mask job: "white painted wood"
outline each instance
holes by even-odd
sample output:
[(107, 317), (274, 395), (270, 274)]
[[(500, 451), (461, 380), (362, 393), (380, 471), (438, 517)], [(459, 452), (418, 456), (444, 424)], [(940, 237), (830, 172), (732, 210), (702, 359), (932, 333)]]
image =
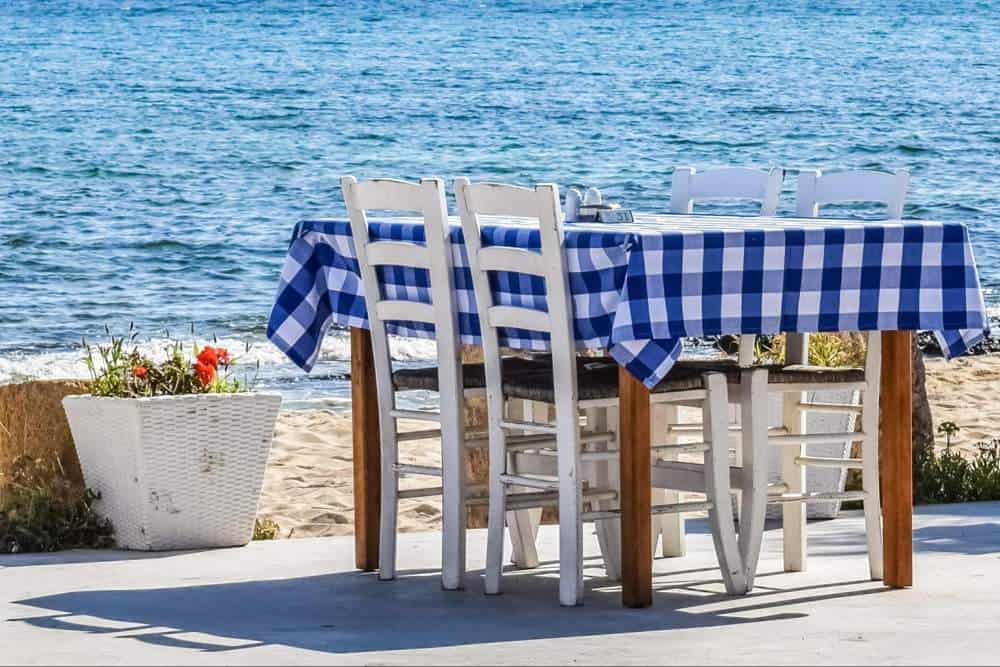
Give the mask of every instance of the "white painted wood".
[[(864, 439), (865, 435), (863, 432), (853, 432), (817, 433), (800, 433), (790, 432), (785, 435), (774, 435), (769, 437), (769, 443), (774, 446), (797, 446), (801, 444), (811, 444), (834, 443), (854, 441), (860, 441)], [(797, 405), (791, 407), (796, 410), (805, 414)]]
[(557, 429), (549, 424), (537, 422), (502, 420), (499, 423), (500, 428), (524, 431), (528, 433), (534, 433), (550, 435), (557, 435)]
[[(552, 328), (552, 322), (549, 313), (522, 307), (508, 306), (493, 306), (487, 312), (486, 317), (488, 326), (495, 328), (518, 328), (542, 332), (550, 332)], [(480, 317), (481, 323), (484, 318)]]
[(740, 480), (739, 550), (746, 575), (747, 590), (752, 590), (758, 564), (765, 523), (768, 488), (768, 453), (767, 446), (768, 414), (767, 370), (763, 368), (747, 369), (741, 373), (740, 400), (742, 431), (741, 435)]
[(389, 411), (389, 416), (396, 419), (404, 419), (433, 422), (441, 422), (441, 417), (440, 413), (418, 410), (393, 409)]
[(747, 579), (734, 528), (734, 519), (730, 497), (730, 474), (728, 444), (728, 401), (726, 377), (719, 373), (709, 373), (704, 378), (709, 393), (704, 412), (706, 426), (705, 439), (714, 445), (705, 453), (705, 491), (708, 501), (712, 503), (712, 508), (709, 512), (709, 520), (720, 568), (727, 592), (732, 595), (741, 595), (747, 593)]
[(541, 254), (528, 250), (506, 247), (487, 247), (480, 251), (481, 268), (485, 271), (514, 271), (518, 273), (540, 276), (544, 276), (546, 271)]
[(801, 466), (824, 467), (854, 469), (860, 469), (863, 467), (861, 459), (849, 459), (825, 457), (807, 456), (796, 458), (796, 463)]
[[(563, 247), (562, 214), (560, 210), (557, 186), (548, 184), (537, 185), (533, 189), (489, 183), (472, 184), (464, 177), (455, 180), (455, 192), (462, 223), (479, 313), (489, 313), (482, 327), (490, 427), (490, 507), (487, 545), (486, 592), (494, 595), (500, 588), (506, 495), (503, 481), (507, 460), (505, 429), (501, 421), (503, 399), (498, 327), (508, 325), (532, 328), (544, 320), (538, 316), (504, 319), (514, 308), (496, 309), (487, 273), (480, 264), (481, 250), (480, 215), (504, 215), (536, 219), (540, 233), (548, 309), (546, 328), (550, 333), (554, 379), (556, 435), (558, 449), (560, 536), (560, 603), (569, 606), (580, 604), (583, 595), (582, 550), (582, 487), (580, 473), (580, 435), (572, 309)], [(493, 254), (498, 270), (502, 268), (503, 255)]]
[[(678, 407), (672, 403), (652, 406), (653, 423), (651, 429), (654, 448), (654, 458), (666, 461), (676, 461), (679, 455), (688, 451), (678, 447), (678, 433), (668, 428), (670, 424), (676, 424), (679, 418)], [(661, 540), (660, 553), (666, 558), (686, 556), (685, 521), (682, 514), (668, 514), (654, 518), (653, 523), (654, 534), (652, 542), (655, 553), (657, 546), (657, 537)], [(652, 494), (652, 504), (675, 504), (679, 502), (679, 495), (675, 489), (657, 488), (655, 484)], [(671, 448), (662, 450), (657, 446), (661, 444)]]
[(747, 199), (761, 202), (761, 216), (773, 216), (776, 212), (784, 177), (784, 170), (779, 168), (764, 170), (738, 167), (718, 168), (699, 171), (690, 167), (680, 167), (674, 170), (671, 199), (671, 211), (675, 213), (688, 214), (693, 213), (694, 203), (698, 201), (726, 199)]
[(442, 477), (442, 469), (438, 467), (416, 465), (412, 464), (402, 464), (396, 463), (392, 467), (399, 475), (414, 475), (425, 476)]
[[(512, 547), (511, 560), (515, 567), (526, 569), (538, 567), (539, 561), (534, 535), (534, 529), (531, 522), (533, 510), (520, 510), (507, 512), (507, 525)], [(506, 420), (514, 420), (523, 421), (525, 417), (525, 400), (511, 399), (506, 402)], [(518, 454), (509, 447), (507, 469), (513, 474), (521, 474), (522, 471), (518, 464)], [(545, 436), (528, 436), (537, 439), (545, 438)]]
[(864, 506), (870, 573), (872, 580), (881, 580), (883, 576), (883, 550), (882, 519), (880, 494), (879, 455), (879, 406), (881, 371), (881, 332), (873, 332), (867, 336), (867, 349), (865, 370), (868, 386), (864, 391), (862, 397), (862, 425), (867, 437), (862, 441), (863, 481), (863, 489), (866, 493)]
[[(792, 503), (782, 506), (783, 545), (784, 571), (804, 571), (806, 566), (806, 508), (801, 504)], [(806, 469), (795, 462), (797, 458), (806, 455), (806, 445), (801, 441), (794, 446), (784, 447), (781, 454), (782, 468), (782, 478), (787, 485), (789, 494), (804, 494), (806, 490)], [(787, 392), (782, 397), (782, 423), (789, 435), (776, 437), (788, 437), (804, 433), (806, 429), (806, 414), (798, 405), (806, 400), (806, 394), (802, 392)], [(786, 364), (804, 364), (808, 362), (808, 336), (788, 334), (786, 340)]]
[(429, 269), (431, 265), (430, 254), (427, 248), (410, 242), (390, 241), (379, 241), (377, 242), (369, 242), (366, 247), (367, 260), (369, 264), (376, 266), (387, 265)]
[[(442, 585), (446, 590), (460, 589), (466, 566), (466, 496), (464, 452), (464, 402), (451, 250), (444, 184), (440, 179), (428, 178), (415, 183), (386, 179), (359, 182), (352, 176), (344, 176), (341, 182), (361, 274), (372, 336), (381, 439), (382, 483), (380, 534), (380, 579), (391, 579), (395, 576), (398, 503), (400, 496), (398, 484), (398, 418), (415, 418), (440, 422), (442, 469)], [(436, 414), (396, 409), (386, 321), (393, 319), (434, 322), (436, 335), (440, 411)], [(429, 272), (431, 304), (383, 300), (376, 264), (398, 262), (405, 266), (426, 266)], [(397, 242), (371, 242), (366, 211), (371, 209), (416, 212), (421, 216), (425, 231), (426, 245)]]
[(799, 403), (799, 407), (808, 412), (816, 412), (842, 414), (861, 414), (863, 409), (861, 405), (845, 404), (829, 403), (810, 401)]
[(798, 177), (796, 203), (798, 216), (811, 218), (820, 216), (820, 206), (825, 203), (844, 202), (874, 202), (887, 204), (887, 219), (898, 219), (902, 218), (909, 180), (909, 171), (884, 172), (869, 170), (859, 170), (825, 173), (819, 170), (801, 170)]
[(381, 321), (396, 321), (405, 320), (432, 323), (436, 321), (436, 310), (433, 305), (399, 300), (384, 300), (376, 303), (374, 309)]
[[(621, 577), (621, 525), (618, 517), (609, 516), (596, 521), (595, 530), (600, 546), (605, 565), (606, 577), (613, 581), (619, 581)], [(595, 461), (587, 480), (593, 487), (618, 490), (618, 460), (617, 441), (599, 443), (597, 452), (581, 454), (581, 460), (585, 462), (591, 459)], [(588, 432), (605, 432), (608, 427), (608, 410), (600, 408), (590, 408), (585, 410)], [(606, 512), (615, 510), (615, 498), (593, 502), (592, 507), (595, 511)]]

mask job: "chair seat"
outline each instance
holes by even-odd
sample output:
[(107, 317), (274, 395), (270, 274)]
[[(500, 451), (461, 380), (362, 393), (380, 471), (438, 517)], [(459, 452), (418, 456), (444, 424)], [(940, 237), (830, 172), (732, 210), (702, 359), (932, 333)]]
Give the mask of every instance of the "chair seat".
[[(865, 371), (860, 368), (838, 367), (827, 367), (808, 365), (765, 364), (760, 366), (768, 371), (768, 383), (773, 384), (814, 384), (857, 383), (865, 381)], [(683, 359), (677, 363), (671, 371), (682, 368), (688, 371), (706, 372), (711, 371), (730, 373), (740, 368), (736, 360), (728, 359)]]
[(840, 367), (836, 368), (805, 365), (798, 365), (776, 366), (768, 366), (768, 382), (772, 384), (817, 384), (840, 383), (860, 383), (865, 382), (865, 371), (860, 368), (852, 368)]
[[(582, 401), (618, 398), (619, 365), (611, 359), (577, 358), (578, 399)], [(708, 365), (697, 363), (672, 368), (669, 374), (653, 389), (652, 393), (667, 393), (703, 388), (703, 374), (707, 372), (723, 372), (731, 383), (739, 380), (739, 366)], [(504, 393), (508, 398), (555, 403), (554, 378), (550, 372), (525, 373), (504, 381)]]
[[(437, 366), (407, 368), (394, 371), (392, 376), (394, 389), (398, 391), (416, 390), (439, 391), (439, 379)], [(503, 362), (505, 377), (531, 373), (551, 372), (551, 361), (548, 355), (541, 355), (534, 357), (506, 357)], [(486, 387), (485, 366), (481, 363), (462, 364), (463, 385), (465, 389), (482, 389)]]

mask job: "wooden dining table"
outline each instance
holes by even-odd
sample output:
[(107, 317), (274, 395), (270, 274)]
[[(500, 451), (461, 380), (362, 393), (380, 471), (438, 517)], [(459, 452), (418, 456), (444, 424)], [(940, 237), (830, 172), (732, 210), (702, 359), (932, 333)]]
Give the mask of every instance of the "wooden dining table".
[[(911, 587), (913, 574), (912, 525), (912, 442), (911, 419), (912, 408), (911, 331), (886, 331), (882, 334), (882, 368), (880, 410), (880, 464), (884, 543), (884, 582), (889, 588)], [(651, 472), (652, 468), (650, 390), (622, 367), (619, 372), (621, 544), (622, 602), (625, 607), (640, 608), (652, 605)], [(355, 545), (356, 567), (364, 571), (375, 571), (378, 566), (381, 463), (377, 399), (370, 334), (367, 329), (353, 327), (350, 331), (355, 521)]]
[[(616, 334), (620, 317), (657, 341), (676, 329), (665, 327), (655, 314), (664, 312), (662, 304), (650, 308), (653, 293), (664, 294), (665, 280), (675, 280), (680, 267), (669, 268), (672, 277), (645, 270), (693, 238), (697, 253), (709, 254), (706, 238), (733, 235), (711, 249), (719, 259), (735, 245), (748, 258), (756, 252), (752, 273), (771, 268), (760, 263), (771, 242), (794, 245), (792, 255), (777, 255), (777, 272), (789, 262), (820, 261), (825, 286), (826, 268), (831, 246), (836, 259), (832, 278), (835, 290), (841, 273), (856, 272), (845, 294), (862, 289), (848, 317), (857, 322), (866, 299), (875, 299), (865, 316), (868, 330), (881, 330), (880, 450), (881, 501), (883, 510), (884, 583), (894, 589), (913, 585), (912, 502), (912, 330), (928, 327), (940, 331), (946, 352), (960, 354), (981, 337), (987, 325), (984, 304), (967, 231), (962, 225), (899, 220), (870, 224), (849, 220), (636, 215), (637, 225), (619, 228), (628, 239), (615, 251), (630, 271), (639, 266), (639, 282), (634, 274), (625, 276), (617, 313), (609, 311)], [(296, 227), (268, 333), (271, 340), (307, 371), (318, 356), (324, 330), (334, 324), (350, 329), (356, 567), (366, 571), (376, 570), (379, 552), (380, 452), (377, 394), (370, 336), (351, 253), (349, 225), (341, 221), (305, 221)], [(651, 392), (627, 359), (619, 370), (621, 567), (623, 605), (636, 608), (652, 605)], [(413, 233), (420, 225), (413, 222), (385, 222), (385, 233)], [(771, 318), (772, 327), (780, 308), (764, 306), (758, 297), (755, 308), (774, 308), (775, 312), (754, 311)], [(886, 298), (883, 280), (895, 281), (892, 296)], [(751, 331), (702, 331), (703, 334), (752, 333)], [(782, 282), (772, 283), (770, 289), (786, 295)], [(593, 231), (577, 228), (580, 240)], [(758, 230), (768, 230), (771, 241), (765, 241)], [(637, 264), (628, 258), (642, 252)], [(332, 304), (326, 309), (310, 304)]]

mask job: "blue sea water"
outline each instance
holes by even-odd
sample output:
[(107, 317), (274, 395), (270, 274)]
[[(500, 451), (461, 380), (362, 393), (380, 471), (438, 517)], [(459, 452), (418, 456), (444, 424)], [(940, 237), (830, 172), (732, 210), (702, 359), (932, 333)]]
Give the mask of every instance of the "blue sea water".
[[(291, 226), (300, 218), (343, 214), (339, 175), (417, 177), (425, 175), (600, 186), (609, 197), (641, 210), (664, 210), (675, 164), (909, 168), (913, 176), (907, 216), (968, 223), (986, 288), (1000, 288), (1000, 3), (923, 0), (903, 2), (483, 2), (202, 2), (1, 0), (0, 5), (0, 381), (80, 372), (76, 342), (134, 322), (148, 338), (185, 333), (192, 322), (201, 336), (217, 335), (231, 346), (255, 342), (245, 359), (260, 361), (263, 382), (298, 400), (343, 394), (344, 340), (331, 337), (314, 380), (307, 381), (262, 338)], [(426, 354), (428, 347), (417, 344), (399, 349), (400, 356)], [(783, 210), (792, 206), (790, 177)]]

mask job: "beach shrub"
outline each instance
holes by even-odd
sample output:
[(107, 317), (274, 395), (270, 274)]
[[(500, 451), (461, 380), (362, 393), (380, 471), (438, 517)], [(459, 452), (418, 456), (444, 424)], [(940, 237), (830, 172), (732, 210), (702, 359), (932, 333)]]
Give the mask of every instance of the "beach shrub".
[(931, 450), (915, 450), (914, 467), (914, 503), (919, 504), (950, 503), (1000, 500), (1000, 439), (995, 439), (988, 443), (983, 442), (977, 443), (977, 452), (970, 458), (950, 448), (939, 454)]
[(47, 552), (78, 548), (109, 548), (114, 546), (112, 525), (93, 510), (93, 503), (99, 497), (90, 490), (82, 490), (68, 479), (57, 457), (39, 458), (24, 455), (15, 459), (9, 469), (0, 474), (0, 553)]
[[(809, 364), (827, 367), (863, 367), (865, 362), (866, 348), (864, 334), (856, 332), (838, 332), (834, 333), (814, 333), (809, 335)], [(758, 336), (756, 349), (756, 353), (759, 363), (783, 363), (785, 359), (786, 335), (776, 335), (774, 336)]]
[(135, 342), (136, 334), (131, 327), (127, 337), (112, 336), (108, 330), (109, 342), (103, 345), (90, 345), (84, 339), (83, 344), (86, 354), (84, 360), (92, 376), (91, 394), (95, 396), (129, 398), (207, 393), (234, 393), (249, 390), (250, 380), (241, 381), (231, 377), (230, 370), (233, 360), (225, 348), (192, 345), (189, 352), (181, 342), (171, 343), (165, 350), (166, 358), (158, 362), (141, 352)]
[(273, 540), (277, 539), (280, 532), (280, 528), (278, 524), (271, 519), (258, 517), (255, 521), (254, 529), (253, 540)]

